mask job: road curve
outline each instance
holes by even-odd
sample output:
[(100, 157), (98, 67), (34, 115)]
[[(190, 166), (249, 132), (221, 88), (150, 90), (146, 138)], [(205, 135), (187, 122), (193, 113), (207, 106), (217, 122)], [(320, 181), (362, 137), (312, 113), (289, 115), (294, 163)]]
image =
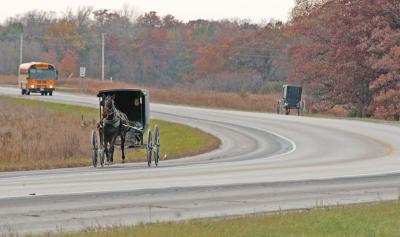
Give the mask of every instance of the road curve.
[[(276, 115), (270, 114), (208, 109), (156, 104), (151, 104), (152, 117), (187, 124), (202, 129), (219, 137), (223, 143), (220, 148), (210, 153), (173, 161), (161, 161), (159, 168), (149, 168), (144, 164), (117, 164), (109, 168), (95, 169), (91, 167), (38, 171), (0, 173), (0, 233), (33, 233), (62, 230), (72, 231), (84, 228), (108, 225), (124, 225), (159, 221), (246, 214), (291, 209), (311, 208), (317, 205), (333, 205), (398, 199), (400, 191), (400, 126), (356, 121)], [(90, 106), (97, 106), (98, 102), (94, 97), (56, 92), (54, 97), (31, 96), (27, 98)], [(0, 95), (19, 96), (19, 90), (9, 87), (0, 87)]]

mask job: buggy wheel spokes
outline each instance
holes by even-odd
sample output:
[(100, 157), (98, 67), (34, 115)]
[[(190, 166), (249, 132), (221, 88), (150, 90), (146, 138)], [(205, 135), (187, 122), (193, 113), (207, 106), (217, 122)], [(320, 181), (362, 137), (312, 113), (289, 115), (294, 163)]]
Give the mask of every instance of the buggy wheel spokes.
[(305, 105), (305, 101), (303, 100), (301, 101), (300, 102), (300, 111), (302, 116), (304, 116), (305, 110), (306, 110)]
[(98, 152), (97, 145), (97, 136), (95, 131), (93, 129), (91, 135), (92, 152), (92, 163), (95, 168), (97, 167), (97, 150)]
[(158, 166), (158, 164), (160, 156), (160, 139), (159, 128), (157, 124), (155, 127), (155, 133), (154, 131), (155, 135), (154, 144), (153, 150), (154, 148), (154, 157), (155, 165)]
[(105, 155), (104, 148), (100, 148), (102, 149), (99, 149), (99, 154), (101, 167), (103, 168), (104, 166)]
[(150, 128), (148, 132), (146, 151), (147, 151), (147, 161), (149, 168), (151, 165), (152, 149), (153, 149), (152, 142), (152, 136)]

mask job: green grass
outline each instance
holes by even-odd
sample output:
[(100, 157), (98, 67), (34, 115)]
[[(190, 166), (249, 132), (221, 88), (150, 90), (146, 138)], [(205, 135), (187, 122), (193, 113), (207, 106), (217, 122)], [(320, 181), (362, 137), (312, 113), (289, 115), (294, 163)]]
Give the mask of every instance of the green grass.
[[(150, 127), (153, 133), (155, 125), (158, 125), (160, 130), (160, 138), (161, 145), (160, 152), (160, 159), (163, 159), (165, 155), (167, 159), (172, 159), (199, 154), (215, 149), (219, 146), (220, 143), (218, 139), (208, 134), (203, 132), (198, 129), (174, 123), (157, 120), (152, 120), (150, 123)], [(128, 162), (137, 161), (145, 161), (146, 150), (142, 149), (135, 152), (126, 153), (126, 158)], [(121, 155), (119, 151), (116, 156), (117, 161), (120, 160)], [(147, 141), (147, 134), (145, 137), (145, 141)]]
[[(153, 133), (155, 124), (159, 126), (161, 144), (160, 155), (160, 159), (173, 159), (180, 158), (203, 153), (218, 148), (221, 142), (215, 137), (198, 129), (174, 123), (157, 120), (150, 121), (150, 127)], [(90, 130), (95, 128), (95, 124), (99, 118), (98, 109), (72, 105), (68, 105), (27, 99), (17, 98), (0, 97), (1, 100), (7, 100), (20, 105), (32, 107), (44, 108), (52, 113), (63, 115), (67, 114), (71, 116), (81, 118), (82, 115), (89, 128), (86, 128), (87, 132), (87, 140), (81, 142), (87, 143), (88, 157), (75, 157), (72, 159), (66, 159), (64, 166), (58, 161), (47, 160), (47, 164), (43, 164), (43, 168), (54, 167), (73, 167), (92, 164), (90, 155), (91, 149), (89, 141)], [(142, 162), (146, 160), (146, 153), (145, 149), (135, 150), (130, 149), (126, 153), (126, 162)], [(14, 170), (13, 167), (18, 170), (19, 164), (7, 164), (3, 162), (0, 167), (5, 166), (4, 170)], [(121, 153), (119, 149), (116, 149), (114, 162), (121, 162)], [(24, 160), (24, 169), (30, 169), (25, 166), (30, 163)], [(144, 139), (147, 141), (147, 134)], [(37, 163), (34, 168), (37, 169)], [(52, 164), (53, 161), (57, 164)]]
[(266, 215), (256, 215), (245, 217), (225, 219), (205, 219), (176, 223), (162, 223), (134, 226), (136, 227), (122, 227), (88, 230), (78, 233), (50, 235), (45, 236), (80, 237), (109, 237), (132, 237), (136, 236), (141, 237), (225, 237), (297, 237), (301, 236), (312, 237), (389, 237), (400, 236), (400, 203), (394, 202), (392, 203), (386, 203), (330, 208), (322, 208), (309, 211), (288, 213), (282, 213)]

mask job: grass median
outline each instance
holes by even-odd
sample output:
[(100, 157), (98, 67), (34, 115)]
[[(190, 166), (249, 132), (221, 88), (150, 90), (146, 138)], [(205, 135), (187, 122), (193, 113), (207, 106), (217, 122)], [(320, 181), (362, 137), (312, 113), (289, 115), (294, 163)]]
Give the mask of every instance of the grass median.
[[(10, 171), (88, 166), (91, 164), (91, 155), (90, 134), (98, 119), (98, 113), (97, 109), (17, 98), (0, 97), (0, 119), (2, 123), (0, 127), (0, 171)], [(203, 153), (215, 149), (220, 145), (220, 141), (211, 135), (194, 128), (174, 123), (156, 120), (152, 120), (150, 128), (154, 128), (155, 124), (159, 125), (161, 138), (161, 158), (174, 159)], [(145, 161), (145, 150), (127, 150), (127, 162), (140, 162)], [(116, 162), (120, 162), (120, 150), (116, 148)]]
[(49, 234), (44, 236), (71, 237), (129, 237), (139, 236), (143, 237), (215, 237), (296, 237), (300, 236), (315, 237), (336, 237), (340, 236), (363, 237), (369, 236), (384, 237), (400, 236), (400, 202), (390, 202), (388, 203), (371, 204), (328, 208), (319, 208), (308, 211), (285, 213), (278, 213), (266, 215), (256, 215), (243, 217), (224, 219), (205, 219), (176, 223), (171, 222), (134, 226), (136, 227), (121, 227), (97, 229), (86, 230), (82, 232), (65, 234), (61, 233), (53, 235)]

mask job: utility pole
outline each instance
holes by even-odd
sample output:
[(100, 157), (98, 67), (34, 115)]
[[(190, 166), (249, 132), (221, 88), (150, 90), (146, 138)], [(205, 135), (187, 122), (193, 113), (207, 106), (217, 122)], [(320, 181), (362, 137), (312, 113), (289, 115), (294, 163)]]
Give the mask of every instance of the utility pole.
[(101, 76), (103, 82), (104, 80), (104, 67), (105, 53), (104, 54), (105, 46), (105, 35), (106, 34), (102, 33), (102, 78)]
[(18, 64), (22, 64), (23, 58), (23, 33), (21, 33), (20, 36), (20, 58), (19, 62), (21, 62)]

